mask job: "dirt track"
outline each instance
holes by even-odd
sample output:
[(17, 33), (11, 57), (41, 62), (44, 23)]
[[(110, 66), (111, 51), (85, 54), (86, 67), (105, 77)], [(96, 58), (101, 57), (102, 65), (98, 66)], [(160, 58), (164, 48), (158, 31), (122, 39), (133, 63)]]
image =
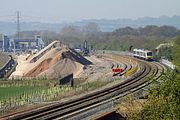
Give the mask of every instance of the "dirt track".
[(84, 68), (78, 76), (79, 78), (83, 78), (86, 79), (86, 82), (101, 81), (111, 80), (112, 78), (112, 73), (111, 68), (113, 61), (107, 60), (103, 58), (97, 58), (99, 57), (92, 55), (94, 56), (86, 57), (86, 59), (87, 59), (93, 63), (92, 65), (86, 66)]

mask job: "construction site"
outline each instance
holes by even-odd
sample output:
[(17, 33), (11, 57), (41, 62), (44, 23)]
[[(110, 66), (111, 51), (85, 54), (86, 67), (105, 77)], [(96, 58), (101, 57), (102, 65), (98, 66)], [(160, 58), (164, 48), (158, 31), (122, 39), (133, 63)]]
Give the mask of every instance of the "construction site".
[(104, 58), (97, 57), (97, 55), (85, 56), (83, 56), (74, 50), (61, 43), (58, 41), (54, 41), (46, 47), (38, 52), (33, 54), (22, 54), (17, 56), (17, 63), (16, 70), (11, 74), (10, 79), (32, 79), (36, 78), (41, 79), (58, 79), (63, 78), (68, 75), (73, 74), (73, 78), (80, 78), (84, 80), (85, 79), (88, 81), (94, 81), (103, 77), (106, 75), (112, 76), (111, 68), (112, 64), (112, 61), (103, 59)]

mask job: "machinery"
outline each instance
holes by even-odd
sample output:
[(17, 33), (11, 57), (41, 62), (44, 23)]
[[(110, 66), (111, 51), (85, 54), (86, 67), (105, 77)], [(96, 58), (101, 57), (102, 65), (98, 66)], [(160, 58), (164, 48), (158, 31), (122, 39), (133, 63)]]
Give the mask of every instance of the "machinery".
[(152, 60), (153, 58), (153, 56), (152, 51), (140, 49), (133, 49), (133, 55), (134, 57), (146, 60)]
[(83, 54), (84, 56), (88, 56), (89, 55), (89, 51), (86, 39), (84, 42), (83, 49)]

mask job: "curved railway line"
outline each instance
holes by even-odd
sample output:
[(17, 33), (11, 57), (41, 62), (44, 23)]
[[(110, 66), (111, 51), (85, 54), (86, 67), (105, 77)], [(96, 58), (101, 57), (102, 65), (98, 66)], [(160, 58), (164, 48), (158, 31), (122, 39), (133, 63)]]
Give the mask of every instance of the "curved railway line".
[(151, 81), (147, 82), (147, 78), (149, 78), (153, 77), (154, 79), (158, 79), (162, 74), (163, 73), (165, 68), (160, 64), (156, 62), (148, 62), (132, 58), (131, 57), (132, 61), (127, 62), (127, 58), (122, 58), (125, 59), (124, 62), (120, 61), (121, 59), (117, 56), (113, 56), (115, 57), (108, 57), (111, 59), (115, 58), (114, 59), (119, 62), (121, 62), (126, 70), (130, 70), (133, 66), (131, 65), (133, 61), (138, 62), (139, 68), (137, 72), (131, 76), (127, 77), (127, 79), (123, 81), (119, 82), (115, 83), (117, 84), (108, 85), (108, 87), (105, 87), (101, 89), (82, 96), (78, 98), (72, 99), (68, 101), (53, 104), (45, 106), (40, 108), (22, 112), (16, 114), (3, 116), (4, 119), (17, 120), (21, 119), (26, 120), (36, 119), (39, 120), (44, 119), (42, 120), (51, 119), (68, 119), (79, 114), (80, 113), (86, 111), (111, 100), (115, 101), (124, 96), (130, 93), (129, 91), (133, 92), (137, 91), (151, 83)]

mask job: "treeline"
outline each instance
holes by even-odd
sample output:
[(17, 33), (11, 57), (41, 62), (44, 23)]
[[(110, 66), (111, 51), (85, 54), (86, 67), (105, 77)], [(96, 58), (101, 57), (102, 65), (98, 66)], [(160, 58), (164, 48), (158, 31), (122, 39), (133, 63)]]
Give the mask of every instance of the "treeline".
[(153, 50), (161, 43), (167, 42), (172, 38), (176, 37), (179, 33), (180, 35), (180, 30), (178, 30), (174, 27), (168, 26), (162, 26), (160, 27), (152, 25), (149, 25), (142, 28), (135, 28), (127, 27), (118, 29), (110, 33), (107, 33), (103, 36), (107, 36), (104, 38), (104, 42), (103, 40), (99, 40), (103, 42), (100, 42), (100, 44), (96, 44), (97, 48), (103, 49), (122, 50), (128, 50), (129, 47), (132, 46), (135, 48), (141, 48)]
[(21, 37), (28, 37), (37, 34), (41, 35), (45, 43), (48, 44), (54, 40), (59, 40), (64, 43), (70, 46), (71, 47), (81, 47), (84, 41), (87, 40), (89, 45), (91, 45), (96, 49), (102, 49), (107, 50), (105, 49), (114, 50), (128, 50), (130, 45), (135, 47), (133, 48), (138, 48), (151, 49), (151, 50), (155, 49), (155, 47), (161, 43), (166, 42), (170, 39), (176, 37), (179, 33), (180, 35), (180, 30), (178, 30), (174, 27), (170, 26), (160, 26), (160, 27), (152, 25), (144, 26), (146, 27), (134, 28), (129, 27), (121, 28), (117, 29), (112, 32), (102, 32), (96, 23), (90, 23), (86, 25), (81, 27), (77, 26), (67, 26), (65, 27), (58, 33), (50, 31), (25, 31), (20, 33)]
[(127, 27), (118, 29), (111, 33), (116, 36), (132, 35), (137, 36), (155, 36), (164, 38), (168, 37), (166, 38), (170, 37), (168, 38), (174, 37), (178, 34), (180, 34), (180, 31), (175, 28), (176, 27), (168, 26), (160, 26), (160, 27), (153, 25), (148, 25), (146, 26), (142, 28), (142, 27), (135, 29), (136, 28)]

